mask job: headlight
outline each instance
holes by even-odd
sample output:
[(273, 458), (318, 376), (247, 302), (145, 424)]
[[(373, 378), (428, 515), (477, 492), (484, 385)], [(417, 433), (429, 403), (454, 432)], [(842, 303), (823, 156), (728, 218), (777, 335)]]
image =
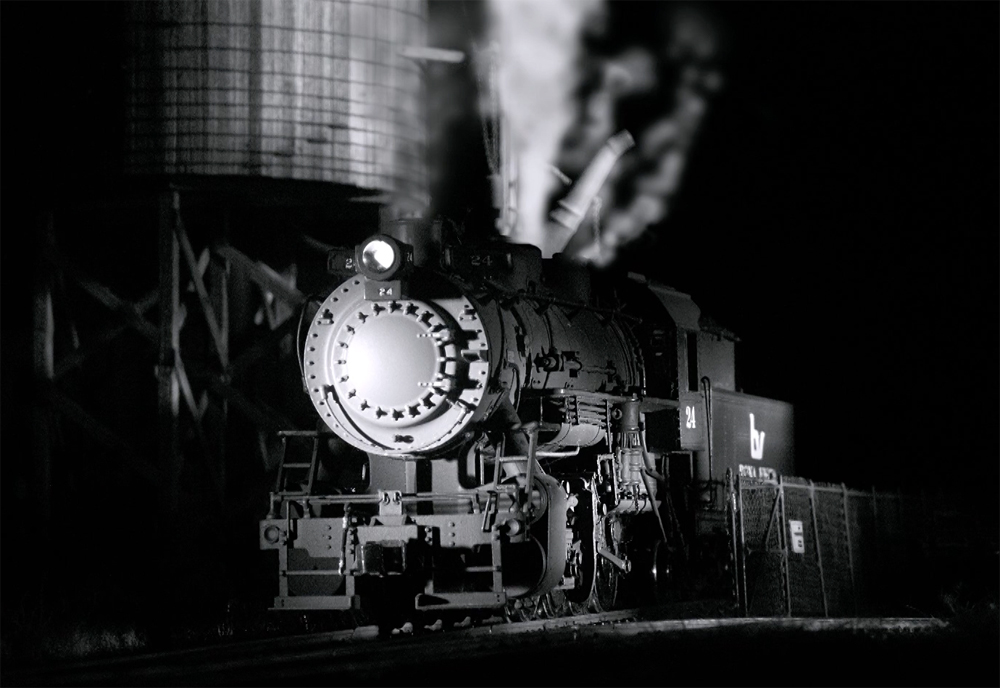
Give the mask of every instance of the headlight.
[(276, 545), (282, 540), (282, 530), (279, 526), (271, 524), (265, 527), (261, 533), (263, 541), (268, 545)]
[(380, 274), (387, 273), (393, 266), (396, 260), (396, 253), (393, 247), (388, 243), (380, 239), (374, 239), (363, 245), (361, 262), (364, 267), (373, 272)]
[(402, 273), (412, 265), (412, 247), (397, 240), (390, 236), (379, 234), (370, 237), (356, 247), (355, 259), (358, 272), (369, 279), (379, 281), (387, 281), (400, 278)]

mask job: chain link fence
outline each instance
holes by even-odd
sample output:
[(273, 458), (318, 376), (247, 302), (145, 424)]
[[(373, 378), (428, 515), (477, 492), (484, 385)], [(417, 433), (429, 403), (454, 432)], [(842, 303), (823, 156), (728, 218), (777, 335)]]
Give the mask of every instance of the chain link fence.
[(737, 503), (737, 546), (742, 554), (738, 561), (737, 571), (741, 605), (746, 614), (754, 616), (769, 616), (783, 613), (787, 596), (787, 561), (780, 509), (779, 491), (768, 485), (752, 485), (738, 482), (736, 491)]
[(821, 616), (836, 617), (885, 614), (891, 611), (907, 597), (926, 547), (923, 536), (927, 531), (926, 511), (918, 498), (896, 494), (850, 490), (842, 485), (819, 484), (801, 479), (784, 477), (774, 484), (738, 478), (733, 494), (735, 537), (736, 586), (742, 613), (749, 616)]

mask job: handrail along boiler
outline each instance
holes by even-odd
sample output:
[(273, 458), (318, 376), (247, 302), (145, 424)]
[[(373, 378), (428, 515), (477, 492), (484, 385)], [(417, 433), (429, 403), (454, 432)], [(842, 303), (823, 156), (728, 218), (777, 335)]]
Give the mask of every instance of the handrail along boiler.
[[(543, 608), (549, 615), (646, 603), (667, 585), (678, 589), (724, 565), (729, 543), (726, 478), (737, 474), (767, 480), (792, 471), (792, 407), (735, 391), (734, 335), (705, 323), (691, 297), (635, 275), (614, 277), (556, 257), (544, 260), (536, 247), (506, 243), (444, 247), (435, 265), (414, 265), (412, 246), (380, 233), (353, 248), (330, 252), (328, 271), (344, 277), (312, 314), (301, 353), (303, 384), (325, 426), (322, 431), (285, 433), (284, 442), (303, 436), (313, 444), (309, 462), (282, 462), (268, 517), (260, 523), (260, 547), (279, 552), (278, 609), (350, 609), (394, 606), (399, 612), (494, 610), (525, 619)], [(713, 566), (697, 569), (707, 552)]]

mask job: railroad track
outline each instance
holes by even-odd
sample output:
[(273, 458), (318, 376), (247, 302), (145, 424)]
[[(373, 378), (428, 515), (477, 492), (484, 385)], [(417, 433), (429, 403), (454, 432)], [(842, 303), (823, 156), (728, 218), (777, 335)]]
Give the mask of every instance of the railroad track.
[[(4, 673), (3, 683), (10, 686), (221, 685), (293, 685), (327, 683), (408, 684), (431, 682), (444, 685), (508, 685), (524, 681), (518, 672), (541, 662), (543, 674), (536, 667), (527, 682), (593, 682), (596, 675), (586, 673), (595, 658), (614, 656), (627, 667), (627, 657), (673, 652), (687, 660), (686, 653), (717, 647), (720, 639), (757, 642), (762, 638), (789, 638), (791, 633), (820, 637), (850, 637), (875, 632), (916, 636), (948, 630), (948, 623), (935, 619), (823, 619), (775, 618), (662, 619), (647, 609), (476, 626), (379, 638), (377, 626), (364, 626), (353, 630), (245, 641), (200, 648), (83, 661), (49, 668)], [(418, 670), (437, 672), (421, 678)], [(495, 673), (483, 672), (483, 667), (495, 667)], [(602, 664), (594, 663), (593, 671), (602, 671)]]
[[(815, 636), (855, 635), (859, 632), (888, 632), (914, 635), (947, 630), (948, 624), (936, 619), (833, 619), (761, 618), (663, 619), (645, 609), (477, 626), (380, 638), (376, 626), (364, 626), (353, 630), (235, 642), (216, 646), (76, 662), (52, 668), (5, 672), (3, 685), (17, 686), (212, 685), (267, 685), (317, 683), (425, 683), (414, 671), (424, 670), (440, 672), (428, 680), (440, 684), (483, 685), (484, 681), (466, 673), (493, 665), (499, 673), (485, 683), (510, 685), (521, 680), (502, 672), (530, 662), (548, 663), (544, 670), (563, 673), (543, 676), (551, 682), (580, 671), (586, 684), (588, 662), (616, 647), (618, 654), (641, 651), (635, 648), (698, 648), (719, 642), (711, 638), (775, 637), (800, 632)], [(540, 674), (535, 673), (529, 683), (538, 683)]]
[(651, 611), (637, 609), (526, 621), (491, 623), (463, 628), (455, 627), (434, 631), (424, 628), (412, 633), (403, 632), (389, 637), (379, 637), (378, 626), (361, 626), (352, 630), (307, 634), (219, 644), (205, 647), (77, 661), (54, 667), (37, 668), (5, 673), (4, 685), (253, 685), (268, 681), (269, 676), (286, 678), (292, 675), (310, 675), (329, 663), (334, 670), (362, 671), (387, 650), (397, 656), (416, 657), (432, 649), (439, 657), (444, 645), (451, 647), (481, 644), (484, 639), (621, 624), (650, 618)]

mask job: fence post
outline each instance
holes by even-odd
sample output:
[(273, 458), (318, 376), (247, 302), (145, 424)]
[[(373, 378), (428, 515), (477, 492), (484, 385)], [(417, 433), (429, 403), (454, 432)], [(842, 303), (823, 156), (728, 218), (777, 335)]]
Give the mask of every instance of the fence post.
[(777, 498), (779, 501), (779, 517), (781, 522), (779, 527), (780, 541), (782, 548), (782, 571), (785, 583), (786, 603), (786, 616), (790, 617), (792, 613), (792, 602), (790, 590), (790, 577), (788, 555), (787, 533), (785, 532), (787, 528), (787, 524), (784, 501), (784, 489), (783, 476), (779, 475)]
[(822, 596), (823, 600), (824, 616), (829, 618), (829, 612), (823, 565), (822, 561), (821, 548), (818, 528), (816, 515), (814, 482), (809, 480), (809, 496), (813, 530), (813, 535), (815, 542), (817, 564), (819, 569)]
[(898, 505), (897, 516), (897, 528), (902, 544), (902, 549), (895, 563), (898, 570), (905, 570), (913, 564), (912, 557), (912, 544), (911, 537), (910, 522), (907, 517), (909, 513), (907, 503), (907, 499), (904, 495), (902, 488), (898, 487), (896, 492)]
[(738, 514), (740, 546), (739, 563), (739, 579), (741, 587), (740, 604), (742, 614), (745, 618), (748, 614), (748, 599), (746, 575), (746, 550), (742, 480), (742, 476), (737, 476)]
[(858, 596), (855, 575), (853, 556), (853, 551), (851, 539), (850, 514), (848, 506), (848, 491), (845, 484), (841, 484), (843, 499), (844, 521), (847, 543), (848, 559), (851, 578), (852, 590), (852, 595), (854, 610), (854, 616), (858, 617)]
[(732, 590), (738, 605), (740, 600), (739, 581), (739, 569), (738, 560), (739, 556), (736, 527), (736, 484), (733, 477), (732, 470), (727, 468), (725, 483), (725, 498), (727, 503), (728, 529), (729, 527), (732, 585)]
[(881, 604), (883, 591), (882, 586), (883, 573), (881, 568), (883, 556), (881, 556), (882, 540), (878, 513), (876, 488), (873, 486), (871, 490), (872, 501), (873, 531), (872, 535), (874, 543), (872, 550), (872, 569), (871, 578), (868, 582), (869, 601), (872, 606), (877, 606), (877, 610), (880, 614), (882, 610)]

